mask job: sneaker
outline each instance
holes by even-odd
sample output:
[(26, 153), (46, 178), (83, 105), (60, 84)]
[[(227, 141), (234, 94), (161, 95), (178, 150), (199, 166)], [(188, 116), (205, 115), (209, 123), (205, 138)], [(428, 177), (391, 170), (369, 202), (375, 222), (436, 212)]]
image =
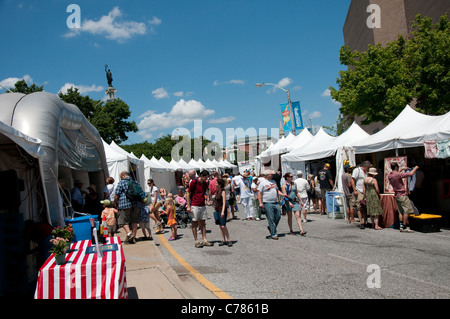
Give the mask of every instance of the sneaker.
[(365, 229), (365, 228), (364, 224), (360, 224), (359, 228), (361, 229)]
[(223, 246), (227, 243), (223, 241), (222, 241), (217, 245), (222, 246)]
[(205, 246), (213, 246), (213, 244), (207, 241), (204, 241), (202, 245)]
[(228, 247), (232, 247), (233, 245), (231, 241), (228, 241), (228, 245), (227, 243)]
[(198, 242), (195, 242), (195, 247), (198, 248), (202, 248), (203, 246), (200, 242), (196, 241)]
[(414, 233), (413, 229), (412, 231), (409, 227), (407, 228), (400, 228), (400, 232), (410, 233)]
[(125, 242), (130, 242), (134, 239), (134, 235), (131, 233), (129, 234), (127, 234), (127, 236), (125, 240)]

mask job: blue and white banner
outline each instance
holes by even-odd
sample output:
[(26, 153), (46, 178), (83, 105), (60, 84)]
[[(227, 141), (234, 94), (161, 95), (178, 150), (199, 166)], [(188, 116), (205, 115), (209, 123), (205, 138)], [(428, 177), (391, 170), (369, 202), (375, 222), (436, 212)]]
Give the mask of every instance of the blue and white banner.
[[(283, 103), (285, 104), (280, 104), (281, 108), (281, 114), (282, 126), (286, 136), (287, 134), (288, 136), (289, 132), (292, 132), (292, 117), (290, 113), (289, 104), (287, 103)], [(296, 133), (300, 133), (300, 131), (304, 128), (302, 119), (301, 112), (300, 102), (296, 101), (298, 102), (291, 102), (294, 121), (295, 129)]]

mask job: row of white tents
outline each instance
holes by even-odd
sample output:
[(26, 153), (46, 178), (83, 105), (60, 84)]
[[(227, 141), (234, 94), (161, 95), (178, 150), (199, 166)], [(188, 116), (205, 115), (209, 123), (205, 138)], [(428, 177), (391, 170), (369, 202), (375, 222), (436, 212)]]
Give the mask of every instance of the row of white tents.
[(175, 172), (188, 172), (192, 170), (199, 171), (206, 170), (210, 173), (214, 171), (221, 173), (230, 170), (233, 172), (237, 172), (237, 166), (232, 164), (226, 160), (212, 160), (208, 159), (204, 161), (200, 159), (196, 161), (192, 159), (188, 162), (182, 159), (177, 160), (173, 159), (168, 163), (162, 156), (159, 160), (154, 157), (148, 159), (144, 154), (139, 158), (135, 156), (132, 152), (129, 153), (114, 142), (114, 141), (109, 144), (103, 141), (108, 169), (110, 176), (114, 178), (116, 185), (120, 180), (120, 171), (131, 171), (134, 176), (141, 186), (146, 192), (150, 191), (146, 182), (149, 179), (153, 179), (157, 188), (164, 188), (173, 193), (176, 193), (177, 189), (176, 177)]
[[(336, 156), (336, 179), (339, 190), (344, 160), (348, 159), (351, 165), (355, 165), (355, 154), (366, 154), (398, 149), (424, 146), (424, 141), (437, 141), (450, 139), (450, 112), (439, 116), (431, 116), (417, 112), (407, 105), (394, 121), (375, 134), (369, 135), (355, 122), (342, 134), (336, 137), (328, 134), (322, 128), (313, 136), (306, 128), (297, 136), (289, 134), (286, 138), (282, 138), (259, 155), (256, 159), (257, 174), (262, 172), (266, 168), (274, 169), (280, 167), (283, 173), (288, 172), (294, 172), (298, 170), (307, 171), (306, 162)], [(281, 158), (281, 166), (279, 161)]]

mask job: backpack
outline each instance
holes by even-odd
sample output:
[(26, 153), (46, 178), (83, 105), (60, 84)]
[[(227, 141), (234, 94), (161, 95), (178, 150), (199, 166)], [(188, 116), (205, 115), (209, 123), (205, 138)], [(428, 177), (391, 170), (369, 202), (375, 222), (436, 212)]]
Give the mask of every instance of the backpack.
[(128, 181), (128, 185), (125, 194), (128, 200), (132, 202), (139, 202), (143, 199), (144, 195), (144, 193), (140, 185), (135, 181), (131, 179)]

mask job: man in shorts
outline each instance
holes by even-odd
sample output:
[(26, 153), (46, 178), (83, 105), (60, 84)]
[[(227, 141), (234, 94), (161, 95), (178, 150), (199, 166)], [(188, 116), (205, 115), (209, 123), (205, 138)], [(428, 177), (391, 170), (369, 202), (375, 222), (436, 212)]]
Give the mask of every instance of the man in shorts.
[(357, 194), (354, 194), (355, 187), (355, 183), (352, 177), (352, 172), (354, 167), (348, 164), (344, 165), (344, 173), (342, 176), (342, 183), (344, 192), (346, 199), (347, 223), (349, 224), (355, 222), (354, 215), (355, 210), (357, 210), (356, 200), (357, 198)]
[[(204, 246), (211, 246), (213, 245), (206, 240), (206, 228), (205, 221), (207, 217), (206, 213), (205, 196), (208, 190), (208, 185), (207, 181), (209, 174), (206, 170), (203, 170), (198, 177), (192, 180), (189, 185), (188, 191), (188, 195), (186, 196), (187, 204), (186, 208), (188, 213), (192, 216), (192, 230), (195, 242), (195, 247), (200, 248)], [(203, 239), (203, 243), (199, 243), (197, 236), (197, 228), (198, 226), (202, 234)]]
[(399, 213), (400, 225), (400, 232), (413, 232), (409, 227), (409, 220), (408, 215), (414, 213), (412, 205), (407, 194), (406, 188), (403, 182), (403, 178), (411, 176), (417, 171), (419, 167), (415, 165), (414, 169), (407, 173), (401, 172), (401, 171), (409, 169), (406, 167), (399, 170), (399, 164), (394, 162), (391, 165), (392, 172), (388, 175), (388, 179), (394, 191), (394, 197), (396, 201)]
[[(120, 174), (120, 179), (121, 179), (116, 188), (114, 200), (114, 204), (118, 211), (118, 220), (117, 220), (119, 227), (123, 227), (126, 232), (127, 236), (124, 242), (126, 244), (134, 244), (137, 231), (137, 226), (140, 221), (140, 205), (136, 202), (132, 202), (127, 198), (126, 193), (128, 188), (128, 184), (131, 179), (130, 174), (126, 171), (122, 171)], [(129, 226), (131, 223), (131, 232)]]

